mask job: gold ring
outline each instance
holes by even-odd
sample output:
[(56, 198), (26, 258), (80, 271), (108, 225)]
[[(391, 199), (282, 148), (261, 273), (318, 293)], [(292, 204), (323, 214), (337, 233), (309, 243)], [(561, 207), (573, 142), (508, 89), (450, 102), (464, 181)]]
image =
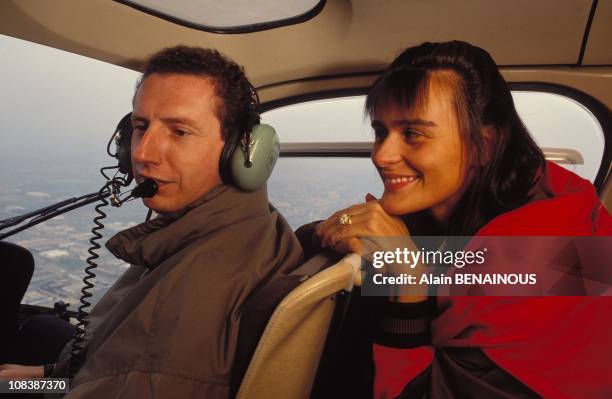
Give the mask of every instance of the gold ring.
[(351, 215), (345, 213), (340, 216), (338, 223), (343, 226), (352, 224)]

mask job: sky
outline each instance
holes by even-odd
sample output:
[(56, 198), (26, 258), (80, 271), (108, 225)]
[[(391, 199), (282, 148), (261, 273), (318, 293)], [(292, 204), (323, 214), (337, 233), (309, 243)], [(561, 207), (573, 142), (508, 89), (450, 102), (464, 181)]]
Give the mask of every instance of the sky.
[(63, 51), (0, 35), (0, 85), (1, 89), (0, 96), (0, 147), (2, 151), (0, 170), (4, 170), (15, 160), (35, 162), (46, 157), (59, 162), (91, 160), (104, 158), (104, 152), (98, 150), (105, 145), (120, 118), (131, 110), (131, 98), (139, 73), (130, 70)]

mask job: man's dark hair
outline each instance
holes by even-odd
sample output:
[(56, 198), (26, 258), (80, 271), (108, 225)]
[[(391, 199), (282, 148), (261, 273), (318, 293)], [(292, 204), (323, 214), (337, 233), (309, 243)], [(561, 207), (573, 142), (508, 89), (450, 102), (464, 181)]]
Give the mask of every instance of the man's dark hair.
[(233, 148), (238, 142), (243, 133), (251, 130), (253, 126), (259, 122), (258, 108), (259, 102), (256, 91), (245, 75), (243, 68), (216, 50), (184, 46), (183, 45), (163, 49), (151, 56), (146, 64), (141, 78), (137, 85), (136, 92), (148, 75), (156, 73), (161, 74), (171, 74), (175, 73), (201, 76), (211, 78), (214, 83), (215, 93), (220, 100), (217, 106), (216, 113), (221, 125), (222, 134), (225, 141)]

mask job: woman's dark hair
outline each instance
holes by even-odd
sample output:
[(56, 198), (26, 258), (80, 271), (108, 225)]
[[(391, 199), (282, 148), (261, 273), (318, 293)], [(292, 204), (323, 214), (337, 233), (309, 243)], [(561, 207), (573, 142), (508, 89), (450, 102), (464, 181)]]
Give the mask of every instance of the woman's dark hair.
[[(434, 73), (447, 73), (454, 89), (453, 100), (460, 130), (470, 155), (485, 161), (479, 173), (474, 173), (468, 186), (452, 211), (445, 234), (452, 235), (473, 235), (485, 224), (498, 215), (521, 206), (531, 200), (533, 187), (538, 181), (545, 167), (545, 158), (517, 114), (510, 92), (493, 59), (485, 50), (461, 41), (452, 41), (443, 43), (424, 43), (418, 46), (409, 48), (402, 52), (372, 86), (366, 100), (366, 113), (372, 117), (379, 108), (391, 104), (408, 108), (423, 106), (426, 100), (428, 83)], [(483, 130), (485, 126), (492, 135), (493, 148), (489, 152)]]

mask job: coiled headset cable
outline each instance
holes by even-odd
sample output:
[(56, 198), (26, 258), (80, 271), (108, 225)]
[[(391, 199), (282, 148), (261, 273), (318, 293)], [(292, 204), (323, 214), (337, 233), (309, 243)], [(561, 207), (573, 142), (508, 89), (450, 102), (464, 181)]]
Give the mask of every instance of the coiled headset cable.
[(100, 203), (95, 207), (95, 211), (99, 214), (93, 220), (94, 226), (91, 231), (92, 236), (89, 241), (91, 245), (87, 252), (91, 255), (85, 260), (88, 265), (84, 270), (86, 275), (83, 279), (83, 287), (81, 290), (80, 305), (78, 309), (76, 326), (72, 346), (71, 355), (68, 366), (68, 377), (72, 379), (80, 367), (83, 360), (84, 352), (85, 331), (89, 323), (88, 317), (89, 313), (85, 310), (92, 305), (88, 299), (92, 297), (90, 290), (94, 288), (93, 280), (96, 276), (93, 270), (98, 267), (95, 260), (99, 258), (97, 251), (102, 247), (98, 242), (103, 236), (99, 231), (105, 227), (102, 221), (108, 216), (102, 209), (110, 204), (106, 198), (108, 193), (112, 195), (119, 189), (117, 181), (111, 180), (106, 183), (99, 192), (100, 198)]
[[(118, 207), (124, 203), (137, 198), (148, 198), (154, 196), (158, 189), (157, 183), (151, 179), (147, 179), (130, 192), (128, 197), (120, 198), (120, 187), (129, 185), (130, 180), (114, 175), (100, 190), (98, 194), (101, 202), (94, 208), (98, 215), (93, 220), (94, 226), (91, 231), (92, 237), (89, 241), (91, 245), (87, 252), (91, 255), (86, 260), (87, 266), (84, 270), (86, 275), (83, 279), (83, 287), (81, 291), (80, 305), (77, 314), (77, 323), (75, 330), (67, 372), (68, 378), (72, 379), (81, 367), (85, 357), (85, 341), (86, 329), (89, 324), (87, 308), (91, 306), (89, 300), (92, 296), (90, 290), (94, 288), (93, 280), (97, 277), (93, 270), (98, 267), (95, 260), (99, 258), (97, 251), (102, 247), (98, 242), (103, 236), (100, 232), (105, 226), (102, 222), (108, 215), (101, 209), (110, 205)], [(104, 177), (108, 178), (104, 171), (112, 168), (102, 168), (100, 171)]]

